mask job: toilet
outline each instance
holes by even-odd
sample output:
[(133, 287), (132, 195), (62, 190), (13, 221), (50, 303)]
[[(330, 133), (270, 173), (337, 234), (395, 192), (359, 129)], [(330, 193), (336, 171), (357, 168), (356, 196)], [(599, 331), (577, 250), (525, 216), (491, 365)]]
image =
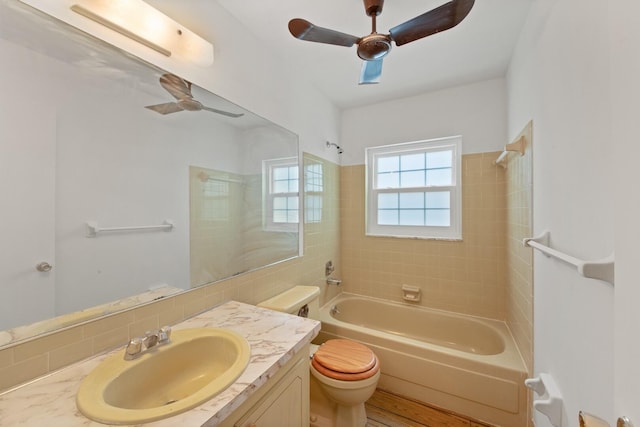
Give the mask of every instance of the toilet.
[[(367, 424), (364, 403), (374, 394), (380, 375), (380, 365), (377, 357), (373, 351), (363, 344), (346, 339), (331, 339), (319, 345), (311, 344), (310, 361), (311, 385), (310, 389), (311, 405), (311, 426), (334, 427), (363, 427)], [(313, 286), (298, 286), (263, 302), (257, 306), (312, 318), (318, 313), (320, 288)]]

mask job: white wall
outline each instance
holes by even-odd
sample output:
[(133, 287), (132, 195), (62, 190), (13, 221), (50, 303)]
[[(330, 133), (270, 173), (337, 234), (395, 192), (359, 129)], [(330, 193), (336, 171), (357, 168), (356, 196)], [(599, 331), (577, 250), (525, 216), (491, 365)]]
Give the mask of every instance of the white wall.
[[(533, 2), (531, 11), (518, 43), (508, 74), (509, 118), (509, 137), (515, 136), (529, 119), (533, 120), (534, 192), (533, 213), (534, 235), (546, 229), (551, 232), (551, 245), (579, 258), (594, 259), (605, 257), (614, 250), (614, 175), (617, 165), (613, 156), (614, 145), (611, 135), (611, 97), (610, 90), (608, 2), (573, 0), (542, 0)], [(580, 277), (573, 268), (535, 252), (534, 259), (534, 371), (547, 372), (554, 377), (564, 397), (563, 426), (577, 426), (578, 410), (584, 410), (613, 422), (614, 416), (614, 314), (614, 294), (612, 286), (604, 282)], [(536, 426), (550, 426), (545, 416), (535, 412)]]
[(365, 160), (364, 148), (375, 146), (458, 135), (463, 135), (463, 154), (502, 150), (507, 141), (506, 124), (506, 85), (504, 79), (495, 79), (476, 83), (352, 109), (344, 110), (342, 117), (341, 144), (344, 150), (341, 161), (343, 165), (363, 164)]
[(637, 0), (610, 1), (610, 14), (609, 18), (612, 66), (611, 80), (612, 94), (613, 141), (615, 158), (615, 243), (616, 255), (615, 316), (615, 405), (615, 416), (628, 415), (636, 425), (640, 425), (640, 340), (638, 336), (638, 305), (640, 301), (640, 284), (638, 278), (638, 244), (640, 238), (640, 194), (638, 190), (638, 157), (640, 153), (640, 146), (637, 129), (640, 92), (640, 4)]
[[(48, 273), (39, 272), (34, 268), (38, 262), (46, 262), (55, 265), (55, 238), (54, 234), (55, 214), (54, 206), (55, 190), (55, 111), (48, 105), (34, 101), (40, 92), (43, 98), (49, 96), (51, 91), (46, 82), (38, 79), (37, 67), (24, 68), (15, 64), (27, 62), (31, 64), (28, 53), (0, 39), (0, 54), (13, 60), (3, 63), (0, 81), (0, 90), (10, 101), (0, 103), (0, 206), (0, 295), (0, 329), (32, 322), (41, 317), (51, 317), (54, 313), (54, 290), (55, 270)], [(25, 310), (16, 300), (29, 301), (30, 310)], [(34, 116), (39, 118), (38, 126), (33, 126), (31, 121)], [(24, 194), (34, 195), (27, 199)], [(16, 82), (29, 83), (20, 85)]]

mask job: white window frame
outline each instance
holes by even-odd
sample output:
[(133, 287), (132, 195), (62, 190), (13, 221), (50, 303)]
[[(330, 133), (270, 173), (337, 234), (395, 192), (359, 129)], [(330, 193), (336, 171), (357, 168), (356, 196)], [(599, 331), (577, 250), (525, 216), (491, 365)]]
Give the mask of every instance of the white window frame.
[[(263, 173), (265, 186), (263, 202), (264, 204), (263, 227), (266, 231), (287, 232), (299, 232), (300, 217), (303, 213), (301, 208), (300, 197), (300, 184), (301, 180), (300, 171), (300, 165), (298, 157), (288, 157), (290, 158), (271, 159), (263, 160)], [(293, 192), (287, 192), (275, 193), (273, 187), (273, 169), (280, 167), (290, 167), (293, 166), (298, 166), (298, 190)], [(298, 220), (294, 222), (274, 222), (274, 197), (298, 197), (297, 209), (298, 215)]]
[[(461, 171), (462, 139), (461, 135), (449, 137), (366, 148), (366, 234), (370, 236), (378, 236), (451, 240), (462, 240), (462, 187)], [(430, 186), (395, 188), (377, 188), (377, 158), (395, 154), (400, 155), (413, 153), (442, 151), (445, 150), (452, 150), (452, 184), (447, 186)], [(443, 191), (442, 190), (450, 191), (450, 223), (448, 227), (442, 226), (382, 225), (378, 223), (378, 194), (386, 192), (402, 193)]]

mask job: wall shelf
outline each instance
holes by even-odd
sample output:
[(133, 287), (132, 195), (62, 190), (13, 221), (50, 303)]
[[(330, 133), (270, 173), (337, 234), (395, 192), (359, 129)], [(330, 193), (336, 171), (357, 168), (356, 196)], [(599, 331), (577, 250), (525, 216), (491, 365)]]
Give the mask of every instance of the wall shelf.
[(507, 156), (509, 152), (518, 152), (522, 157), (525, 153), (526, 145), (526, 139), (524, 135), (523, 135), (514, 142), (506, 145), (503, 152), (500, 155), (495, 161), (494, 163), (501, 166), (506, 169), (505, 161)]

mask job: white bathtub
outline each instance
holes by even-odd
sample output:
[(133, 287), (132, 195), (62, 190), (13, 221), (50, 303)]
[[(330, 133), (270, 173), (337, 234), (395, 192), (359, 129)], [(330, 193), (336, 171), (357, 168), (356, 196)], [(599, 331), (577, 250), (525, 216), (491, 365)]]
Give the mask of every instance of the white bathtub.
[(316, 317), (323, 322), (318, 341), (339, 337), (347, 338), (367, 344), (380, 358), (382, 375), (379, 388), (499, 426), (518, 427), (527, 425), (527, 393), (523, 382), (527, 376), (522, 359), (505, 322), (468, 316), (404, 304), (395, 303), (346, 293), (342, 293), (321, 308)]

